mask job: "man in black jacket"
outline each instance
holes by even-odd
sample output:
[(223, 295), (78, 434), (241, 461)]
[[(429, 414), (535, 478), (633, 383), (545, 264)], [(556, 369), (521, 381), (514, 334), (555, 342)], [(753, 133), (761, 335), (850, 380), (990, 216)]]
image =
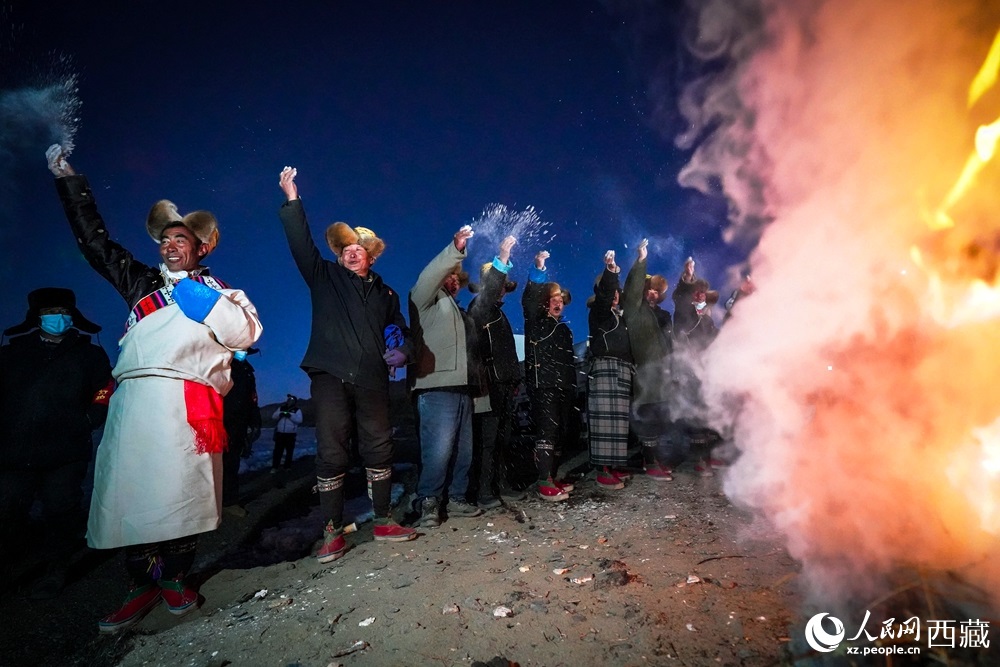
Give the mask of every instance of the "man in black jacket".
[(16, 337), (0, 348), (0, 532), (4, 577), (16, 551), (25, 547), (24, 540), (31, 506), (36, 498), (41, 502), (43, 539), (36, 552), (49, 568), (32, 592), (34, 598), (55, 597), (65, 581), (67, 552), (82, 535), (82, 487), (93, 451), (91, 432), (104, 423), (113, 386), (110, 361), (103, 349), (80, 331), (96, 335), (102, 328), (86, 319), (76, 307), (75, 294), (67, 288), (45, 287), (29, 293), (26, 321), (3, 332)]
[(382, 541), (404, 541), (416, 538), (415, 530), (397, 525), (391, 518), (391, 485), (393, 446), (389, 416), (389, 371), (403, 366), (413, 357), (397, 295), (371, 267), (386, 245), (370, 230), (360, 227), (353, 229), (341, 221), (327, 228), (326, 241), (339, 261), (324, 260), (313, 240), (295, 181), (297, 170), (285, 166), (278, 182), (287, 199), (278, 212), (295, 262), (309, 288), (312, 302), (312, 324), (310, 340), (301, 366), (311, 378), (311, 395), (317, 411), (317, 485), (325, 526), (322, 545), (316, 556), (321, 564), (341, 558), (347, 547), (343, 534), (344, 480), (350, 461), (350, 441), (353, 429), (357, 429), (359, 451), (364, 462), (375, 516), (374, 539)]

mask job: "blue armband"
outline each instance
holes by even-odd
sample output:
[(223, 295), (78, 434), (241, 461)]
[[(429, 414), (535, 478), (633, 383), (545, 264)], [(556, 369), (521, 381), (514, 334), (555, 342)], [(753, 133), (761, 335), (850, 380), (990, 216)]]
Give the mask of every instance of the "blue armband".
[(172, 294), (173, 298), (184, 314), (191, 320), (202, 323), (220, 297), (220, 293), (213, 289), (189, 278), (185, 278), (179, 281), (174, 287)]

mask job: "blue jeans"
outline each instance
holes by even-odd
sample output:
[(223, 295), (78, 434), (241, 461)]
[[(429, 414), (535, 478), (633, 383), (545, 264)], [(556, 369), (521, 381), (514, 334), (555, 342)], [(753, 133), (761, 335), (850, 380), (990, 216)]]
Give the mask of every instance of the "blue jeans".
[(449, 498), (456, 501), (466, 502), (473, 448), (472, 431), (473, 402), (469, 395), (455, 392), (430, 390), (418, 395), (417, 406), (420, 422), (421, 469), (417, 489), (418, 499), (429, 497), (441, 499), (447, 484)]

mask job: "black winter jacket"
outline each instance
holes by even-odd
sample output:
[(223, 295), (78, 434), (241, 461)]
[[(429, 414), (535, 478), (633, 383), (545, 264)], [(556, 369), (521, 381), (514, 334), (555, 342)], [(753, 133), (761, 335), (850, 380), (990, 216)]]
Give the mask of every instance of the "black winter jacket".
[(36, 331), (11, 339), (10, 343), (0, 347), (0, 469), (9, 470), (45, 469), (90, 459), (92, 452), (91, 431), (102, 425), (107, 413), (106, 401), (94, 404), (96, 392), (111, 386), (111, 367), (107, 354), (87, 336), (71, 328), (58, 344), (44, 342)]
[(312, 307), (312, 318), (310, 340), (301, 365), (306, 372), (321, 371), (353, 384), (370, 389), (389, 391), (388, 367), (383, 358), (386, 348), (384, 333), (386, 326), (397, 325), (403, 333), (404, 342), (400, 349), (409, 361), (413, 360), (413, 346), (406, 323), (401, 313), (399, 295), (374, 272), (369, 272), (367, 281), (336, 262), (323, 259), (312, 237), (301, 199), (283, 203), (279, 213), (293, 258), (310, 291)]
[(469, 305), (469, 312), (477, 329), (480, 355), (487, 374), (488, 383), (518, 384), (522, 376), (520, 363), (517, 356), (512, 327), (502, 308), (500, 297), (506, 281), (506, 274), (491, 266), (481, 286), (480, 292)]
[(576, 388), (576, 372), (572, 332), (567, 323), (549, 316), (541, 300), (544, 284), (533, 282), (529, 280), (522, 295), (522, 304), (524, 313), (526, 338), (525, 353), (525, 381), (529, 388)]
[(588, 316), (590, 340), (590, 352), (593, 357), (609, 357), (632, 363), (633, 359), (626, 324), (623, 318), (612, 310), (613, 297), (619, 288), (618, 274), (606, 269), (602, 274), (595, 288), (595, 299)]

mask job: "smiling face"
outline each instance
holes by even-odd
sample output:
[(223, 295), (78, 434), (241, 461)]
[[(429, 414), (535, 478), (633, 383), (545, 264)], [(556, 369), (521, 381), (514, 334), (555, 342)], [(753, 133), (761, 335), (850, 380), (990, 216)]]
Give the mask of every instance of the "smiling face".
[(358, 244), (352, 244), (344, 247), (341, 252), (340, 259), (340, 264), (362, 278), (366, 278), (374, 261), (364, 247)]
[(170, 271), (190, 271), (198, 267), (202, 258), (207, 254), (209, 248), (198, 239), (191, 230), (181, 224), (165, 228), (161, 237), (159, 250), (162, 260)]

